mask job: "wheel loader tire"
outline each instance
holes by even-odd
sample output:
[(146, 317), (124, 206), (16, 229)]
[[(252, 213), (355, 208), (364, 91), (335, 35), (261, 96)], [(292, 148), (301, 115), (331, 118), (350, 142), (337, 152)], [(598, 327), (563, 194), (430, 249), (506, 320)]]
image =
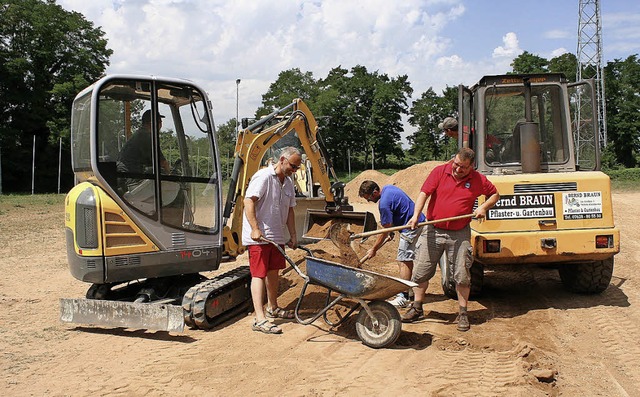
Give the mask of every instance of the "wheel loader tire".
[(439, 262), (441, 271), (441, 284), (443, 292), (445, 296), (451, 299), (457, 299), (456, 287), (453, 275), (453, 270), (451, 265), (448, 261), (448, 256), (446, 250), (441, 257)]
[[(441, 271), (447, 275), (442, 277), (442, 283), (441, 283), (444, 295), (451, 299), (457, 299), (456, 285), (454, 280), (452, 266), (446, 262), (446, 253), (444, 253), (440, 260)], [(477, 299), (482, 293), (484, 281), (484, 267), (481, 263), (474, 261), (470, 270), (471, 282), (470, 299)]]
[(484, 265), (478, 262), (474, 261), (470, 270), (471, 282), (470, 299), (475, 299), (481, 296), (483, 291), (484, 283)]
[(612, 276), (614, 264), (614, 258), (612, 257), (604, 260), (573, 264), (566, 264), (560, 265), (559, 270), (560, 277), (564, 287), (571, 292), (589, 294), (601, 293), (609, 286)]

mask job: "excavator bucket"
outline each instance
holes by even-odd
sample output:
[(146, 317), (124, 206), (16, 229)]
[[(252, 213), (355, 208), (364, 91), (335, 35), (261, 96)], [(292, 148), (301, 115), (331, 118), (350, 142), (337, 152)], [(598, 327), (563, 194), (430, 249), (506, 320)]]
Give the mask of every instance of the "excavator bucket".
[(343, 211), (307, 210), (306, 215), (304, 233), (302, 237), (307, 240), (316, 241), (326, 239), (330, 239), (330, 230), (332, 225), (338, 223), (345, 223), (350, 225), (349, 230), (354, 233), (359, 233), (360, 229), (362, 232), (376, 230), (377, 224), (374, 215), (369, 212)]

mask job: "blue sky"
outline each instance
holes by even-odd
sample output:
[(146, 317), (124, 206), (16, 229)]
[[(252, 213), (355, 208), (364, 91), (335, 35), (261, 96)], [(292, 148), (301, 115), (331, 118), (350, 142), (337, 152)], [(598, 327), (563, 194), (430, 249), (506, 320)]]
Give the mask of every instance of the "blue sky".
[[(339, 66), (349, 69), (358, 64), (392, 77), (407, 74), (414, 90), (414, 100), (430, 87), (440, 93), (447, 85), (472, 84), (487, 74), (500, 74), (509, 71), (512, 60), (525, 50), (549, 59), (565, 52), (577, 53), (579, 0), (406, 0), (402, 1), (382, 0), (353, 1), (331, 0), (57, 0), (63, 8), (81, 13), (105, 32), (113, 53), (108, 73), (132, 73), (186, 78), (197, 82), (207, 90), (213, 102), (216, 124), (224, 123), (236, 115), (236, 89), (238, 89), (240, 117), (251, 117), (260, 104), (262, 96), (281, 71), (293, 68), (312, 72), (316, 79), (325, 77), (330, 69)], [(604, 62), (640, 53), (640, 0), (602, 0), (601, 7)]]

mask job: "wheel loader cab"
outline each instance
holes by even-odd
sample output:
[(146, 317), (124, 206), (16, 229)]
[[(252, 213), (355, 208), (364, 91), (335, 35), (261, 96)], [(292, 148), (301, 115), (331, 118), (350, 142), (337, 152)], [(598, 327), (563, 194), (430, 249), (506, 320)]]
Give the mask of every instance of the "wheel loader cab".
[[(89, 182), (101, 196), (93, 200), (102, 205), (93, 224), (98, 232), (98, 246), (89, 251), (78, 241), (79, 225), (71, 225), (75, 236), (75, 251), (86, 255), (104, 256), (103, 266), (90, 276), (80, 276), (86, 281), (99, 282), (129, 280), (143, 277), (190, 273), (218, 268), (222, 242), (219, 165), (214, 142), (209, 100), (201, 89), (187, 81), (133, 76), (104, 77), (79, 94), (74, 102), (72, 116), (72, 162), (78, 183)], [(193, 258), (193, 247), (207, 247), (208, 255), (199, 255), (199, 261)], [(185, 267), (184, 258), (188, 257), (194, 262)], [(105, 209), (106, 202), (112, 203), (112, 209)], [(116, 266), (116, 262), (128, 265)], [(86, 269), (75, 273), (84, 274)]]

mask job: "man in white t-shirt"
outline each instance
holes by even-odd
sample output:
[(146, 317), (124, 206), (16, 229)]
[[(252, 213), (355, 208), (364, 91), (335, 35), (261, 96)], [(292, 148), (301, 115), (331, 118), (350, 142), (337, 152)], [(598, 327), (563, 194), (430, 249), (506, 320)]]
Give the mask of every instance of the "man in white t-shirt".
[[(293, 207), (296, 205), (294, 185), (291, 176), (301, 166), (302, 158), (300, 151), (293, 147), (286, 147), (282, 151), (278, 161), (273, 165), (260, 170), (253, 175), (246, 190), (244, 204), (242, 243), (247, 247), (252, 278), (251, 291), (255, 314), (252, 330), (272, 334), (280, 334), (282, 330), (268, 318), (293, 319), (293, 311), (280, 308), (277, 303), (279, 270), (286, 268), (285, 259), (279, 250), (271, 244), (264, 242), (263, 237), (274, 242), (284, 248), (285, 243), (292, 248), (297, 247), (297, 239)], [(264, 304), (264, 295), (265, 287), (267, 292), (267, 306), (265, 311)], [(285, 227), (289, 230), (290, 240), (286, 241)]]

